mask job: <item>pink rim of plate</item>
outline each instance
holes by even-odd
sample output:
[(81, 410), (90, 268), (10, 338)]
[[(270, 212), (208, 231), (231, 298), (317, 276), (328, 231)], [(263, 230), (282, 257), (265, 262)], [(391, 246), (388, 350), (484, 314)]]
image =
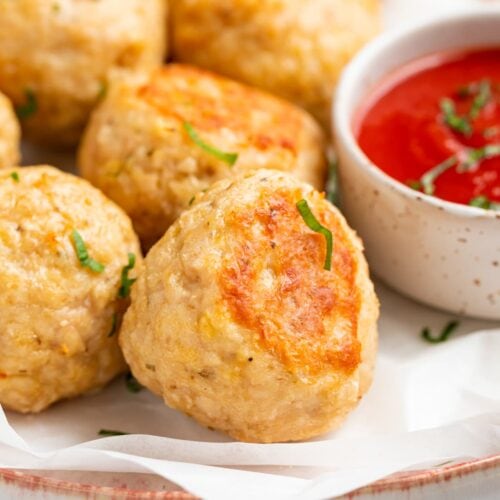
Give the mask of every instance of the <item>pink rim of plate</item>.
[[(0, 469), (0, 482), (17, 486), (34, 491), (81, 494), (90, 497), (111, 498), (115, 499), (124, 498), (132, 500), (149, 499), (176, 500), (189, 500), (197, 498), (182, 490), (168, 492), (132, 490), (125, 487), (109, 487), (78, 483), (35, 475), (31, 473), (26, 473), (18, 470)], [(431, 469), (398, 473), (381, 480), (350, 493), (348, 497), (353, 498), (361, 494), (375, 494), (392, 491), (401, 491), (449, 481), (472, 474), (500, 468), (500, 454), (489, 457), (463, 462)]]

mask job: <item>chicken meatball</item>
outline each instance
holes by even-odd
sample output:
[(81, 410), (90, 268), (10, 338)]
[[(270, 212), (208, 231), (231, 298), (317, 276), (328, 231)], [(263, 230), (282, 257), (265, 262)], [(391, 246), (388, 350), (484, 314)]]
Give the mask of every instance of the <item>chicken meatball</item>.
[[(283, 172), (260, 170), (237, 179), (220, 181), (198, 197), (191, 208), (183, 213), (145, 258), (145, 268), (132, 292), (132, 303), (126, 314), (119, 341), (135, 377), (144, 385), (163, 398), (167, 405), (185, 412), (204, 425), (221, 430), (238, 440), (261, 442), (304, 440), (339, 426), (370, 386), (376, 351), (378, 305), (359, 240), (335, 207), (310, 186)], [(328, 233), (333, 237), (333, 255), (329, 258)], [(311, 218), (324, 228), (320, 234), (309, 227), (316, 227)]]
[(12, 106), (9, 100), (0, 92), (0, 168), (17, 165), (20, 160), (19, 146), (20, 138), (20, 128)]
[(356, 52), (379, 31), (379, 0), (177, 0), (171, 3), (172, 50), (175, 60), (194, 64), (272, 92), (302, 106), (310, 112), (328, 129), (329, 123), (331, 96), (341, 70)]
[(58, 144), (71, 144), (76, 143), (93, 106), (106, 91), (109, 81), (115, 73), (131, 72), (160, 65), (165, 54), (166, 36), (166, 0), (43, 0), (0, 0), (0, 90), (6, 93), (23, 112), (20, 116), (24, 127), (31, 136)]
[(126, 214), (85, 181), (46, 166), (0, 170), (0, 346), (0, 405), (21, 412), (38, 412), (60, 399), (73, 397), (103, 386), (126, 367), (117, 342), (117, 330), (126, 307), (135, 269), (142, 262), (137, 238)]
[(102, 190), (129, 214), (146, 249), (160, 238), (198, 192), (208, 188), (214, 181), (259, 168), (270, 168), (287, 171), (318, 187), (322, 185), (326, 165), (324, 151), (325, 139), (321, 130), (311, 117), (301, 110), (272, 96), (196, 68), (180, 65), (169, 65), (151, 73), (145, 81), (125, 81), (114, 89), (93, 115), (84, 136), (79, 155), (80, 173)]

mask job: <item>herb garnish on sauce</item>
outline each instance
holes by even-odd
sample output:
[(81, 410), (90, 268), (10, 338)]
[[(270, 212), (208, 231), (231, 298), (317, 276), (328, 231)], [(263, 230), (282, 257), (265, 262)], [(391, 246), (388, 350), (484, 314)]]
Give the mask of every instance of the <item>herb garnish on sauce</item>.
[(92, 271), (96, 273), (102, 273), (106, 267), (104, 265), (98, 262), (89, 256), (84, 240), (76, 229), (74, 229), (71, 234), (71, 236), (75, 249), (78, 258), (82, 267), (87, 267)]
[(469, 205), (472, 206), (485, 209), (496, 210), (500, 210), (500, 203), (496, 203), (491, 201), (487, 196), (481, 195), (471, 199), (469, 202)]
[(475, 96), (469, 113), (469, 117), (474, 120), (478, 117), (481, 111), (487, 104), (491, 97), (491, 86), (489, 80), (483, 80), (478, 84), (478, 88), (476, 96)]
[(459, 116), (456, 112), (455, 104), (452, 100), (448, 98), (443, 98), (440, 103), (441, 110), (443, 113), (444, 122), (448, 127), (454, 131), (462, 134), (468, 136), (472, 134), (472, 128), (470, 123), (467, 118)]
[(434, 167), (423, 175), (420, 180), (420, 183), (425, 194), (433, 195), (435, 190), (435, 180), (446, 171), (454, 166), (457, 162), (456, 156), (452, 156), (447, 159), (441, 163)]
[(204, 142), (192, 125), (188, 122), (184, 122), (183, 126), (188, 135), (195, 144), (208, 153), (231, 166), (235, 164), (238, 158), (238, 154), (234, 153), (224, 152)]
[(491, 84), (487, 79), (477, 83), (476, 82), (459, 88), (457, 93), (459, 97), (464, 98), (474, 96), (469, 112), (467, 116), (459, 116), (456, 112), (455, 102), (449, 98), (445, 98), (440, 101), (440, 106), (444, 116), (444, 121), (447, 126), (454, 131), (462, 134), (468, 136), (472, 134), (473, 130), (471, 122), (475, 120), (491, 98)]
[(322, 234), (325, 238), (327, 247), (326, 252), (326, 256), (324, 265), (324, 269), (330, 271), (331, 267), (333, 247), (333, 236), (331, 231), (319, 223), (310, 209), (306, 200), (302, 199), (296, 205), (299, 212), (307, 226), (313, 231)]
[(482, 161), (500, 156), (500, 144), (490, 144), (479, 148), (467, 148), (465, 151), (464, 159), (459, 161), (459, 160), (455, 154), (425, 173), (420, 180), (424, 193), (429, 195), (433, 195), (435, 190), (435, 180), (447, 170), (455, 166), (457, 167), (457, 172), (460, 173), (468, 172), (473, 168), (477, 167)]

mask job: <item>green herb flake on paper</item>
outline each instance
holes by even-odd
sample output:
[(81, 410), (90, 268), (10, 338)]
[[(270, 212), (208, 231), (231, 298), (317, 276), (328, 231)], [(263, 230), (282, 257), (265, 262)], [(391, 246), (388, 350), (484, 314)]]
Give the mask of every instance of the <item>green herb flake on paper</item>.
[(447, 323), (438, 336), (434, 337), (431, 333), (430, 328), (426, 327), (422, 329), (421, 334), (422, 339), (430, 343), (441, 343), (446, 341), (450, 336), (459, 326), (459, 321), (453, 320)]
[(130, 371), (125, 376), (125, 383), (128, 391), (132, 393), (136, 393), (140, 392), (143, 388), (143, 387), (135, 378)]

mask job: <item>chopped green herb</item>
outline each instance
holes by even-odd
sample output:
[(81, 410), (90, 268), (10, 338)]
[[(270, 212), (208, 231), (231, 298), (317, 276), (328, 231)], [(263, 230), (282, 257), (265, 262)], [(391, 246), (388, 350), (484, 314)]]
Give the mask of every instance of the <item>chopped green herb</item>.
[(82, 267), (87, 267), (92, 271), (98, 273), (102, 273), (106, 267), (104, 265), (91, 258), (88, 253), (84, 240), (76, 229), (74, 229), (71, 234), (74, 245), (76, 252), (78, 258)]
[(486, 209), (496, 210), (500, 210), (500, 203), (493, 202), (487, 197), (483, 195), (481, 195), (471, 199), (469, 202), (469, 205), (475, 207)]
[(297, 208), (304, 221), (309, 228), (315, 232), (322, 234), (325, 238), (327, 247), (326, 252), (326, 256), (324, 266), (324, 270), (331, 270), (332, 255), (333, 249), (333, 236), (331, 231), (325, 227), (320, 224), (311, 211), (308, 204), (306, 200), (302, 199), (296, 205)]
[(133, 393), (137, 393), (141, 391), (143, 387), (135, 378), (130, 371), (125, 376), (125, 380), (126, 386), (129, 391)]
[(465, 172), (470, 170), (478, 165), (481, 161), (489, 159), (500, 156), (500, 144), (490, 144), (476, 149), (470, 148), (467, 150), (467, 154), (466, 159), (460, 162), (458, 166), (458, 172)]
[(10, 173), (10, 176), (17, 184), (20, 180), (18, 172), (14, 171)]
[(485, 196), (478, 196), (473, 198), (469, 201), (469, 205), (472, 206), (481, 208), (488, 209), (490, 205), (490, 200)]
[(479, 83), (478, 88), (477, 94), (474, 99), (469, 113), (469, 117), (473, 120), (477, 118), (479, 114), (491, 98), (491, 86), (489, 80), (484, 80)]
[(102, 429), (100, 431), (99, 429), (98, 435), (101, 436), (108, 437), (113, 436), (128, 435), (129, 433), (114, 430)]
[(156, 369), (155, 365), (149, 364), (145, 364), (146, 369), (147, 369), (154, 372), (156, 371)]
[(118, 293), (119, 298), (126, 298), (129, 296), (131, 287), (136, 280), (136, 278), (129, 278), (128, 273), (134, 268), (136, 259), (135, 254), (131, 253), (128, 253), (128, 264), (122, 268), (121, 275), (121, 284)]
[(224, 152), (204, 142), (194, 128), (190, 123), (184, 122), (183, 126), (188, 135), (195, 144), (208, 153), (212, 155), (231, 166), (235, 164), (238, 158), (238, 153), (232, 153)]
[(456, 112), (455, 105), (451, 99), (446, 98), (441, 100), (440, 105), (444, 117), (444, 121), (447, 126), (454, 131), (469, 136), (472, 132), (472, 128), (467, 118), (459, 116)]
[(99, 83), (99, 90), (97, 95), (97, 99), (98, 101), (102, 100), (107, 96), (108, 90), (108, 84), (106, 81), (102, 81), (100, 82)]
[(419, 181), (417, 180), (411, 179), (407, 181), (406, 182), (407, 186), (414, 190), (419, 191), (422, 189), (422, 183)]
[(423, 328), (421, 332), (421, 337), (425, 340), (430, 343), (438, 343), (445, 342), (449, 337), (456, 329), (459, 325), (459, 322), (454, 320), (447, 323), (440, 333), (438, 337), (433, 337), (429, 328), (427, 327)]
[(446, 171), (456, 165), (457, 161), (456, 156), (452, 156), (447, 159), (441, 163), (434, 167), (423, 175), (420, 180), (424, 193), (429, 195), (433, 195), (435, 190), (435, 180)]
[(107, 337), (111, 337), (116, 333), (118, 321), (118, 316), (116, 312), (114, 314), (113, 312), (112, 318), (111, 327)]
[(326, 185), (326, 197), (328, 201), (337, 206), (339, 202), (338, 162), (338, 160), (334, 160), (329, 162), (329, 173)]
[(425, 194), (433, 195), (435, 190), (435, 180), (446, 171), (456, 165), (458, 173), (463, 173), (469, 171), (478, 165), (481, 161), (500, 156), (500, 144), (490, 144), (483, 147), (475, 149), (473, 148), (468, 148), (464, 159), (459, 161), (455, 155), (450, 157), (428, 171), (421, 177), (420, 181)]
[(191, 206), (195, 200), (196, 196), (192, 196), (189, 201), (188, 204), (188, 206)]
[(17, 115), (20, 119), (26, 119), (33, 115), (37, 111), (38, 107), (37, 99), (35, 94), (33, 90), (29, 88), (24, 90), (25, 98), (25, 103), (16, 107), (16, 111)]

